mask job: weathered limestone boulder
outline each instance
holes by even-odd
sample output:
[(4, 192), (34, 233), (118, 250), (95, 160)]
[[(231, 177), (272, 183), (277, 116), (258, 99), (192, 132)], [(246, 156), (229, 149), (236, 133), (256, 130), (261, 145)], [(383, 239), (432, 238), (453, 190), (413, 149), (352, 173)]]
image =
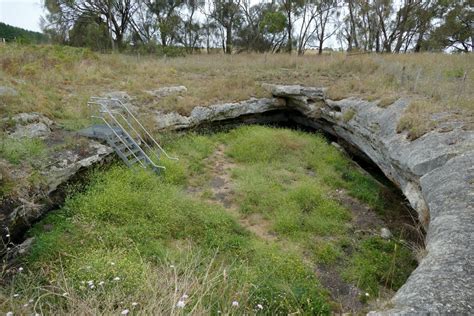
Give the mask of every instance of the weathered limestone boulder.
[(9, 137), (14, 138), (44, 138), (50, 135), (53, 122), (49, 119), (43, 115), (38, 113), (21, 113), (16, 115), (9, 119), (3, 119), (2, 122), (5, 123), (9, 122), (6, 124), (14, 126), (8, 130)]
[(184, 86), (171, 86), (169, 87), (163, 87), (158, 89), (152, 90), (146, 90), (145, 92), (155, 97), (160, 98), (172, 95), (184, 94), (183, 93), (187, 92), (187, 88)]
[(0, 96), (17, 96), (18, 94), (18, 92), (14, 89), (10, 87), (6, 86), (0, 86)]
[(158, 129), (169, 129), (173, 130), (191, 128), (206, 123), (238, 118), (238, 117), (250, 114), (257, 114), (271, 111), (284, 109), (286, 105), (284, 101), (279, 99), (256, 99), (254, 98), (249, 100), (240, 102), (219, 104), (206, 107), (195, 107), (189, 116), (183, 116), (175, 112), (169, 113), (156, 112), (156, 125)]
[[(52, 153), (39, 169), (42, 181), (40, 185), (33, 186), (29, 185), (27, 180), (32, 171), (28, 166), (9, 166), (9, 181), (18, 184), (13, 192), (0, 200), (0, 233), (2, 237), (8, 233), (14, 240), (20, 238), (22, 233), (43, 215), (56, 205), (60, 204), (65, 197), (62, 191), (64, 185), (69, 181), (77, 177), (85, 170), (94, 164), (102, 162), (113, 150), (109, 147), (101, 144), (94, 141), (90, 140), (80, 148), (57, 151)], [(2, 165), (8, 163), (0, 161)]]
[[(469, 313), (473, 311), (472, 303), (474, 298), (474, 131), (464, 130), (462, 124), (451, 124), (447, 130), (443, 125), (413, 141), (408, 140), (406, 133), (397, 133), (397, 124), (405, 109), (409, 104), (409, 100), (401, 99), (386, 108), (380, 108), (374, 103), (356, 99), (347, 99), (339, 101), (326, 100), (319, 114), (312, 109), (312, 104), (308, 102), (307, 109), (301, 113), (317, 113), (307, 117), (320, 127), (342, 139), (361, 151), (380, 167), (387, 177), (399, 186), (414, 209), (418, 212), (420, 221), (424, 224), (427, 230), (426, 246), (428, 254), (393, 299), (395, 306), (389, 313), (433, 312), (438, 313)], [(294, 94), (298, 88), (293, 87), (288, 95), (284, 87), (275, 88), (278, 96), (288, 98), (287, 104), (291, 107)], [(302, 97), (298, 96), (295, 100), (304, 107), (301, 103)], [(299, 88), (302, 95), (306, 95), (303, 88)], [(350, 111), (350, 115), (343, 114)]]
[(156, 115), (158, 129), (179, 129), (193, 127), (208, 122), (235, 118), (239, 116), (275, 110), (286, 111), (289, 119), (301, 124), (321, 129), (344, 141), (345, 145), (355, 149), (370, 159), (400, 188), (413, 208), (418, 212), (420, 220), (427, 230), (426, 244), (427, 255), (393, 299), (393, 308), (376, 314), (411, 314), (416, 313), (473, 314), (474, 287), (474, 131), (464, 128), (463, 122), (446, 122), (438, 125), (436, 129), (413, 141), (408, 140), (407, 133), (397, 133), (398, 121), (409, 104), (409, 100), (401, 98), (386, 108), (377, 107), (377, 103), (352, 98), (336, 101), (325, 99), (324, 89), (295, 86), (265, 85), (278, 102), (268, 99), (252, 100), (250, 104), (246, 102), (217, 105), (206, 108), (196, 108), (189, 117), (173, 113)]

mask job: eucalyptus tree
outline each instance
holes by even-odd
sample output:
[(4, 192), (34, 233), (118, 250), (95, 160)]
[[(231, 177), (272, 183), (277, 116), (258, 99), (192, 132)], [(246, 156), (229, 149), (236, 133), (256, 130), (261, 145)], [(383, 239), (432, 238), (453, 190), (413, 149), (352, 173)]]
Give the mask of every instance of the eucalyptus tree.
[(233, 50), (233, 35), (234, 27), (241, 17), (241, 11), (240, 0), (211, 0), (213, 5), (213, 10), (211, 14), (213, 18), (217, 23), (221, 25), (224, 30), (223, 35), (225, 38), (225, 43), (223, 39), (223, 47), (226, 54), (231, 54)]
[(138, 7), (137, 0), (45, 0), (44, 5), (48, 12), (46, 28), (52, 28), (64, 33), (65, 39), (68, 37), (67, 33), (81, 16), (88, 15), (95, 15), (106, 22), (110, 32), (112, 43), (122, 47), (125, 35), (130, 26), (132, 17)]
[(287, 51), (291, 54), (293, 47), (293, 32), (294, 22), (296, 18), (300, 15), (305, 3), (305, 0), (278, 0), (278, 4), (280, 5), (280, 9), (284, 12), (287, 18)]
[(278, 8), (274, 3), (265, 3), (261, 2), (254, 5), (251, 5), (249, 0), (241, 0), (242, 18), (239, 22), (236, 28), (235, 44), (239, 47), (240, 51), (273, 52), (279, 50), (285, 39), (286, 23), (286, 17)]
[(444, 0), (440, 0), (438, 4), (439, 12), (437, 12), (437, 17), (442, 21), (432, 32), (429, 41), (425, 44), (426, 48), (433, 49), (438, 49), (451, 48), (458, 52), (474, 52), (474, 9), (473, 11), (472, 1), (466, 1), (454, 0), (450, 1)]
[(197, 17), (198, 10), (206, 5), (205, 0), (186, 0), (184, 4), (184, 9), (181, 15), (182, 15), (183, 26), (182, 27), (182, 36), (180, 37), (180, 41), (190, 52), (196, 47), (199, 42), (202, 35), (204, 35), (204, 31), (202, 25)]

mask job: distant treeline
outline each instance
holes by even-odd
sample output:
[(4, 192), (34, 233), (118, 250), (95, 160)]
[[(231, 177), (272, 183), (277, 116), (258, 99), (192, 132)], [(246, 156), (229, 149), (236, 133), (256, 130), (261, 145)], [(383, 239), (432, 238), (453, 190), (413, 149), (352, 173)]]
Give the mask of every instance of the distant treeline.
[(199, 48), (209, 51), (219, 47), (227, 54), (244, 51), (263, 52), (296, 52), (303, 55), (307, 49), (316, 49), (320, 54), (328, 45), (339, 50), (392, 53), (449, 50), (463, 52), (473, 51), (474, 31), (472, 1), (460, 0), (271, 0), (258, 2), (247, 0), (45, 0), (47, 29), (43, 30), (57, 43), (87, 47), (97, 50), (122, 49), (138, 49), (152, 53), (178, 50), (195, 51)]
[(24, 43), (43, 43), (48, 42), (48, 37), (42, 33), (31, 31), (16, 27), (0, 22), (0, 42), (3, 37), (7, 42), (12, 42), (14, 41)]

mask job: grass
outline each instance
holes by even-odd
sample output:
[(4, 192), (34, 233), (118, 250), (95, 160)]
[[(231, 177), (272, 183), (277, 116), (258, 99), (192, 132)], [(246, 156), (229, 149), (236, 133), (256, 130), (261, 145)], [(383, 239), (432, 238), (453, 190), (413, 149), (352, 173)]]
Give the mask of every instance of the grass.
[(411, 257), (409, 251), (396, 241), (387, 241), (377, 237), (373, 237), (365, 240), (359, 245), (358, 253), (350, 260), (349, 267), (344, 274), (346, 278), (354, 282), (359, 287), (371, 295), (376, 296), (379, 294), (380, 284), (384, 284), (388, 288), (396, 290), (403, 285), (411, 272), (410, 267), (414, 265), (414, 262), (407, 264), (406, 260)]
[[(366, 54), (351, 56), (341, 53), (334, 53), (321, 56), (292, 56), (285, 54), (242, 54), (229, 56), (219, 55), (195, 55), (170, 59), (150, 56), (141, 57), (116, 54), (98, 54), (85, 49), (57, 46), (30, 46), (10, 44), (0, 47), (0, 85), (10, 86), (19, 91), (20, 97), (0, 97), (0, 110), (4, 116), (22, 112), (38, 111), (45, 114), (67, 128), (81, 128), (89, 115), (86, 103), (90, 96), (96, 96), (108, 91), (123, 90), (135, 98), (134, 103), (140, 105), (143, 117), (151, 110), (176, 111), (187, 114), (196, 106), (268, 96), (261, 87), (262, 83), (297, 84), (328, 87), (328, 98), (337, 99), (353, 96), (379, 101), (379, 106), (386, 107), (401, 97), (409, 97), (418, 102), (423, 99), (423, 107), (411, 106), (416, 108), (416, 116), (411, 108), (406, 112), (405, 121), (412, 122), (399, 125), (401, 130), (407, 130), (416, 135), (431, 130), (432, 114), (440, 112), (449, 112), (454, 119), (463, 119), (470, 130), (473, 126), (473, 119), (474, 63), (472, 54), (410, 54), (384, 55)], [(144, 91), (170, 85), (185, 85), (189, 91), (182, 96), (172, 96), (158, 100)], [(416, 121), (424, 121), (421, 128)]]
[(4, 137), (6, 138), (1, 138), (0, 151), (0, 157), (2, 157), (8, 161), (13, 164), (18, 164), (24, 161), (34, 162), (37, 159), (41, 157), (45, 154), (46, 147), (43, 142), (39, 139), (27, 139), (29, 138), (17, 139), (8, 138)]
[[(180, 162), (167, 162), (168, 170), (162, 178), (142, 170), (133, 170), (117, 165), (106, 171), (97, 170), (90, 175), (91, 181), (85, 190), (71, 189), (70, 196), (62, 208), (49, 214), (28, 233), (36, 239), (29, 254), (19, 263), (25, 270), (11, 275), (0, 291), (0, 310), (19, 314), (38, 312), (44, 314), (116, 314), (126, 309), (138, 314), (245, 314), (329, 314), (332, 306), (327, 292), (314, 272), (316, 264), (336, 265), (348, 279), (375, 296), (384, 285), (397, 289), (413, 268), (412, 255), (400, 244), (390, 241), (381, 241), (370, 235), (358, 235), (353, 232), (352, 213), (331, 196), (335, 188), (343, 189), (374, 207), (380, 206), (380, 189), (376, 183), (353, 167), (348, 159), (318, 136), (290, 130), (253, 126), (208, 136), (189, 134), (181, 136), (169, 135), (167, 149), (180, 157)], [(232, 213), (210, 200), (213, 194), (210, 185), (213, 174), (209, 160), (218, 146), (224, 144), (226, 157), (237, 165), (231, 172), (236, 194), (232, 197), (238, 213)], [(271, 241), (262, 239), (243, 226), (240, 220), (251, 214), (261, 214), (278, 239)], [(192, 186), (208, 193), (200, 198), (187, 192)], [(184, 308), (176, 307), (179, 301), (185, 302)]]

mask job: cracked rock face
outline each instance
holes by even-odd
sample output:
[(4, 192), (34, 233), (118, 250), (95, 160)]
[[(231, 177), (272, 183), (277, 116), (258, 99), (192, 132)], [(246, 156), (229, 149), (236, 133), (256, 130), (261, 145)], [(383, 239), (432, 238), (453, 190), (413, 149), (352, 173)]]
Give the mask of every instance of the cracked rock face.
[(242, 102), (218, 104), (207, 107), (195, 107), (189, 116), (183, 116), (175, 112), (167, 113), (158, 112), (156, 115), (156, 127), (161, 130), (168, 129), (172, 130), (192, 128), (206, 123), (227, 120), (250, 114), (257, 114), (286, 108), (285, 107), (285, 102), (280, 99), (252, 99)]
[(246, 102), (222, 104), (204, 108), (195, 108), (190, 116), (182, 116), (176, 113), (158, 114), (156, 120), (158, 129), (180, 129), (193, 127), (204, 123), (236, 118), (243, 115), (262, 113), (274, 110), (290, 110), (299, 112), (303, 116), (291, 118), (299, 123), (323, 130), (336, 136), (368, 157), (383, 171), (386, 176), (400, 188), (411, 205), (418, 213), (420, 222), (427, 228), (427, 255), (392, 300), (394, 306), (391, 310), (375, 312), (381, 314), (440, 313), (472, 313), (474, 303), (474, 131), (464, 130), (462, 122), (450, 122), (441, 124), (438, 128), (413, 141), (408, 140), (406, 133), (397, 133), (397, 124), (410, 101), (406, 99), (400, 99), (386, 108), (377, 107), (377, 103), (351, 98), (338, 101), (327, 100), (324, 96), (324, 89), (298, 86), (265, 85), (275, 99), (254, 99)]
[(53, 122), (49, 119), (43, 115), (38, 113), (21, 113), (16, 115), (9, 119), (1, 120), (4, 122), (8, 122), (14, 126), (11, 130), (10, 128), (8, 135), (12, 138), (45, 138), (51, 134), (51, 129)]
[(102, 161), (112, 152), (111, 148), (91, 140), (87, 142), (84, 148), (62, 150), (53, 152), (39, 169), (42, 180), (41, 185), (31, 186), (27, 186), (28, 181), (25, 182), (34, 170), (23, 166), (19, 168), (9, 164), (0, 159), (0, 164), (6, 164), (6, 167), (10, 170), (9, 175), (11, 181), (21, 184), (11, 196), (3, 197), (0, 201), (0, 232), (2, 236), (9, 234), (15, 239), (19, 238), (21, 234), (43, 215), (56, 205), (61, 203), (65, 196), (62, 192), (62, 186), (85, 170), (93, 165)]

